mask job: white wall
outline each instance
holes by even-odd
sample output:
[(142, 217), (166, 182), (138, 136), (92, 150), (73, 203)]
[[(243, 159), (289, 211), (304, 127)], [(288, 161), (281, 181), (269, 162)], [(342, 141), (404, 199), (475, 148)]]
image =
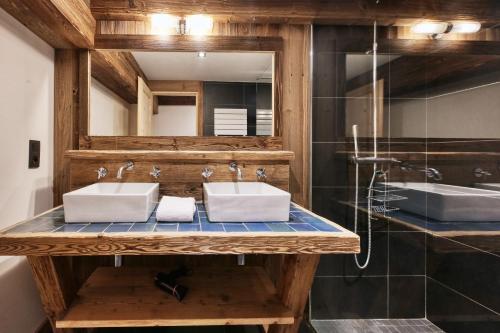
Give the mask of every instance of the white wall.
[[(54, 50), (4, 11), (0, 9), (0, 152), (2, 157), (0, 167), (0, 229), (42, 212), (52, 207), (53, 142)], [(45, 318), (29, 268), (24, 258), (14, 257), (0, 257), (0, 333), (33, 333)], [(28, 139), (41, 140), (41, 152), (40, 167), (36, 169), (28, 169)]]
[(153, 135), (158, 136), (197, 136), (197, 113), (196, 106), (168, 106), (164, 105), (158, 107), (158, 114), (153, 115)]
[(124, 135), (128, 135), (129, 123), (129, 112), (130, 106), (127, 102), (92, 77), (91, 83), (90, 102), (90, 135), (103, 136)]

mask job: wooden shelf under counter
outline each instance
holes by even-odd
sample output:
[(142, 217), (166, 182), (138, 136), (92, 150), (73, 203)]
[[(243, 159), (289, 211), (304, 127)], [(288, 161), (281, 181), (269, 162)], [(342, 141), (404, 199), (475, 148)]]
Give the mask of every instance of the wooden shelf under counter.
[(101, 267), (96, 269), (78, 292), (73, 302), (65, 314), (56, 323), (57, 328), (136, 327), (167, 326), (230, 325), (252, 325), (293, 324), (295, 315), (280, 300), (273, 283), (262, 267), (240, 267), (204, 269), (194, 270), (192, 275), (179, 279), (179, 283), (187, 286), (190, 290), (182, 303), (157, 288), (153, 281), (155, 274), (161, 270), (148, 267)]

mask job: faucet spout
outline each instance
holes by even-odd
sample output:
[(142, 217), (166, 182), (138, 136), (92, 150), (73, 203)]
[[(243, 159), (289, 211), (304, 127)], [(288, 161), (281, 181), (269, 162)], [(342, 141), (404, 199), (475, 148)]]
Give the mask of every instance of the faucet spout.
[(133, 170), (134, 166), (134, 164), (132, 161), (128, 161), (128, 162), (120, 167), (117, 173), (117, 179), (121, 179), (123, 178), (123, 174), (124, 170), (130, 171)]
[(237, 176), (237, 180), (240, 181), (243, 179), (242, 174), (241, 168), (238, 166), (236, 162), (231, 162), (229, 165), (229, 170), (232, 172), (236, 172)]

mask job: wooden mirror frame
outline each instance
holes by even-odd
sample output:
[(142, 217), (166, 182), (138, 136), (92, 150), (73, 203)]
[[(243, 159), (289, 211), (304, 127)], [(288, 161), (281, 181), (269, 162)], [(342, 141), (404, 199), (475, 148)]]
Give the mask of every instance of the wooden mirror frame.
[[(119, 51), (146, 51), (195, 52), (202, 50), (208, 52), (273, 52), (273, 88), (273, 137), (280, 137), (282, 133), (282, 73), (283, 39), (279, 37), (228, 36), (171, 36), (149, 35), (96, 35), (94, 48), (98, 50)], [(80, 53), (80, 77), (79, 81), (80, 95), (80, 109), (78, 122), (80, 149), (88, 148), (88, 142), (92, 140), (92, 136), (88, 136), (89, 130), (90, 102), (91, 63), (89, 49)], [(108, 138), (115, 138), (114, 135)]]

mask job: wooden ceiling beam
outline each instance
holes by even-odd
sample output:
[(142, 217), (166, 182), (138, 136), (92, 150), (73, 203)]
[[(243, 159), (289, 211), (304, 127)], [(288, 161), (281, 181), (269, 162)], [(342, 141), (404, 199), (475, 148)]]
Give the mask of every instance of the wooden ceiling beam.
[(374, 18), (385, 24), (393, 24), (410, 20), (421, 19), (456, 20), (474, 20), (497, 23), (500, 12), (500, 3), (496, 0), (409, 0), (405, 1), (393, 0), (382, 1), (378, 4), (373, 0), (264, 0), (233, 0), (229, 2), (225, 0), (208, 0), (195, 2), (182, 0), (91, 0), (91, 9), (96, 19), (107, 20), (143, 20), (151, 13), (167, 13), (179, 15), (200, 14), (208, 14), (221, 19), (232, 22), (304, 23), (322, 23), (337, 24), (349, 22), (356, 24), (372, 22)]
[(172, 51), (195, 52), (203, 50), (208, 52), (213, 51), (279, 51), (283, 49), (283, 41), (281, 37), (232, 36), (204, 36), (200, 38), (197, 36), (169, 36), (167, 37), (159, 35), (96, 35), (95, 40), (95, 49), (102, 49), (138, 50), (151, 51)]
[(135, 58), (128, 52), (122, 52), (97, 50), (95, 51), (91, 51), (91, 70), (92, 76), (98, 81), (129, 103), (133, 104), (137, 103), (138, 76), (141, 76), (146, 81), (145, 77), (135, 61)]
[(55, 48), (93, 48), (96, 23), (88, 5), (85, 0), (0, 0), (0, 6), (38, 36)]

